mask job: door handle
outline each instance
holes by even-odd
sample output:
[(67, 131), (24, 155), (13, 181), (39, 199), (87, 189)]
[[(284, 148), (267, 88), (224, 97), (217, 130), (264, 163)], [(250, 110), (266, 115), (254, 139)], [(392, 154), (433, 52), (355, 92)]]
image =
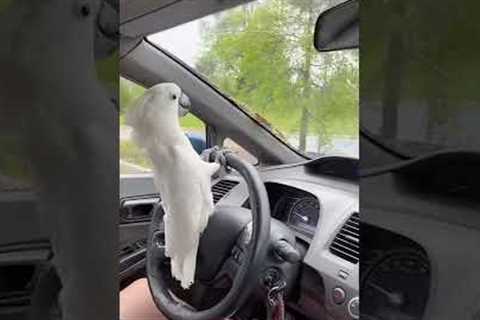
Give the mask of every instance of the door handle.
[(146, 221), (150, 220), (154, 209), (160, 199), (159, 197), (148, 197), (150, 198), (129, 199), (121, 201), (120, 215), (121, 223), (128, 223)]

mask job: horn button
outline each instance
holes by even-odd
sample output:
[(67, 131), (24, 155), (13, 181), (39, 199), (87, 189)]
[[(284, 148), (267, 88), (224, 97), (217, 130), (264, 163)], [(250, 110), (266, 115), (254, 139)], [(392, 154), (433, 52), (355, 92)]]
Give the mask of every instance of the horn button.
[(201, 237), (197, 257), (197, 270), (196, 275), (198, 280), (207, 282), (213, 280), (225, 261), (230, 256), (231, 251), (242, 231), (252, 219), (250, 210), (244, 208), (229, 206), (217, 206), (214, 212), (210, 218), (208, 224)]

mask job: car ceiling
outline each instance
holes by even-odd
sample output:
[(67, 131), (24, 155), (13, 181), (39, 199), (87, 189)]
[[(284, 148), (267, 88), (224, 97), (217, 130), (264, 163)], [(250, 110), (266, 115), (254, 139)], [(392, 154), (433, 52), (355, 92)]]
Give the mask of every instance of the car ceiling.
[(217, 12), (245, 3), (253, 0), (155, 0), (120, 0), (120, 32), (122, 37), (131, 38), (136, 38), (144, 36), (170, 28), (202, 17)]

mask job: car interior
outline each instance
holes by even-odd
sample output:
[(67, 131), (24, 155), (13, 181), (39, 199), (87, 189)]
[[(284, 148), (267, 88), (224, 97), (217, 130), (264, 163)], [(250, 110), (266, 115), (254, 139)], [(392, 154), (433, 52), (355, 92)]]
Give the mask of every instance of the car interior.
[[(478, 163), (478, 153), (434, 153), (424, 157), (403, 157), (366, 127), (362, 127), (360, 137), (362, 168), (358, 170), (358, 160), (341, 157), (331, 157), (309, 160), (294, 152), (265, 130), (254, 130), (257, 123), (186, 65), (143, 36), (161, 28), (162, 21), (171, 26), (169, 19), (148, 18), (146, 14), (145, 23), (140, 19), (122, 24), (123, 30), (134, 38), (123, 50), (121, 65), (122, 75), (146, 86), (163, 81), (176, 81), (193, 100), (192, 112), (207, 123), (207, 146), (222, 145), (223, 137), (230, 137), (258, 158), (257, 170), (265, 186), (269, 200), (272, 223), (288, 227), (292, 246), (302, 255), (300, 262), (265, 263), (264, 270), (276, 270), (287, 279), (286, 312), (291, 319), (356, 319), (360, 317), (367, 319), (469, 319), (478, 315), (478, 290), (473, 290), (469, 284), (479, 282), (475, 268), (479, 256), (469, 255), (458, 249), (473, 250), (472, 243), (478, 243), (478, 217), (473, 192), (477, 183), (466, 177), (470, 163)], [(319, 52), (359, 46), (358, 33), (352, 27), (359, 18), (357, 1), (347, 1), (329, 10), (318, 18), (314, 45)], [(231, 172), (213, 181), (212, 186), (216, 204), (249, 208), (249, 189), (240, 174)], [(140, 207), (147, 216), (151, 215), (158, 199), (149, 176), (123, 178), (121, 192), (125, 212), (132, 212), (128, 200), (138, 200), (151, 203)], [(149, 223), (128, 226), (126, 220), (121, 224), (124, 230), (138, 228), (136, 242), (132, 242), (131, 232), (122, 232), (122, 244), (135, 243), (127, 250), (134, 260), (122, 269), (122, 278), (127, 284), (132, 274), (143, 268), (143, 258), (146, 254), (144, 237)], [(363, 38), (370, 41), (360, 48), (361, 52), (375, 52), (373, 39), (378, 31), (373, 22), (386, 12), (396, 15), (408, 14), (392, 4), (385, 4), (378, 10), (368, 10), (362, 22)], [(235, 314), (239, 319), (264, 318), (265, 284), (257, 286), (247, 301)], [(452, 25), (457, 20), (435, 6), (434, 12), (446, 20)], [(362, 208), (361, 223), (359, 217), (359, 176), (365, 195), (360, 199)], [(398, 69), (388, 67), (386, 79), (394, 78)], [(462, 188), (449, 173), (451, 169), (462, 179)], [(242, 261), (242, 255), (234, 248), (232, 259)], [(388, 63), (389, 54), (399, 48), (392, 46), (385, 59), (376, 61)], [(458, 197), (445, 201), (439, 199), (446, 194)], [(362, 310), (358, 309), (360, 289), (362, 293)], [(368, 250), (359, 251), (359, 240)], [(470, 160), (463, 162), (459, 157), (466, 154)], [(209, 11), (226, 9), (212, 5)], [(373, 56), (366, 54), (365, 60), (374, 61)], [(385, 100), (395, 95), (387, 91)], [(393, 52), (390, 66), (396, 64)], [(293, 267), (287, 271), (282, 268), (286, 264)], [(460, 271), (461, 277), (451, 276)], [(161, 16), (162, 9), (154, 14)]]
[[(191, 16), (177, 17), (171, 14), (176, 9), (181, 12), (182, 2), (157, 11), (146, 7), (149, 12), (141, 15), (130, 7), (139, 8), (134, 2), (125, 1), (124, 15), (140, 16), (137, 18), (122, 16), (121, 33), (128, 36), (128, 40), (122, 43), (120, 64), (121, 76), (146, 88), (159, 82), (176, 82), (191, 99), (191, 112), (206, 124), (206, 148), (222, 146), (225, 139), (230, 138), (255, 157), (257, 161), (254, 168), (265, 190), (271, 231), (266, 240), (268, 246), (266, 255), (249, 279), (248, 297), (236, 298), (236, 304), (217, 316), (230, 316), (236, 319), (265, 319), (267, 315), (267, 295), (272, 284), (283, 283), (287, 319), (355, 319), (359, 317), (359, 244), (358, 159), (343, 156), (309, 159), (283, 142), (185, 63), (147, 38), (148, 34), (218, 11), (224, 10), (241, 2), (228, 2), (212, 1), (202, 4), (202, 10), (186, 10)], [(240, 224), (240, 229), (231, 229), (224, 220), (217, 231), (213, 219), (201, 239), (197, 277), (210, 285), (199, 285), (184, 293), (173, 281), (163, 283), (199, 312), (176, 312), (164, 306), (162, 294), (155, 301), (163, 313), (179, 319), (206, 319), (215, 318), (209, 311), (223, 305), (235, 288), (235, 271), (248, 261), (249, 252), (243, 244), (246, 230), (255, 229), (255, 218), (251, 227), (250, 218), (233, 224)], [(152, 173), (122, 175), (120, 181), (120, 269), (121, 289), (156, 269), (148, 262), (151, 223), (160, 224), (158, 204), (161, 199), (155, 188)], [(227, 170), (212, 181), (212, 189), (216, 211), (212, 219), (224, 211), (232, 211), (236, 217), (254, 215), (256, 192), (240, 170)], [(338, 9), (346, 12), (337, 16), (345, 18), (340, 22), (336, 18), (334, 23), (323, 22), (324, 26), (332, 25), (331, 32), (338, 35), (338, 30), (352, 24), (352, 16), (358, 18), (358, 4), (354, 1)], [(237, 238), (224, 235), (211, 236), (209, 232), (235, 234)], [(348, 43), (339, 42), (335, 45), (337, 49), (349, 47)], [(156, 289), (149, 278), (154, 297)], [(358, 29), (350, 34), (358, 38)], [(322, 39), (322, 44), (330, 44), (328, 40)], [(218, 260), (218, 264), (211, 264), (210, 260)], [(346, 39), (353, 37), (347, 32)]]

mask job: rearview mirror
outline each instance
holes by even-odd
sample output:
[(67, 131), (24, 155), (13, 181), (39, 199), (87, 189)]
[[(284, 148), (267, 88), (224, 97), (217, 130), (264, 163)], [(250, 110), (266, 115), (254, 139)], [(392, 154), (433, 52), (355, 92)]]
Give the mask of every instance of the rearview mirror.
[(322, 52), (340, 50), (345, 49), (358, 48), (359, 42), (359, 0), (348, 0), (321, 13), (316, 23), (314, 35), (314, 45), (317, 50)]

